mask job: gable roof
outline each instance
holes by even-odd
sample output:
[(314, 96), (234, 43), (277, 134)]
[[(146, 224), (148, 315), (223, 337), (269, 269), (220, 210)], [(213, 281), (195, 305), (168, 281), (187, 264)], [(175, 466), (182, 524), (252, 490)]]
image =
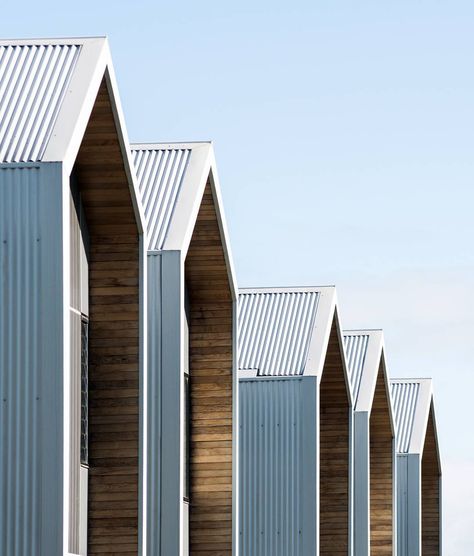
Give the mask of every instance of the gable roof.
[(380, 368), (384, 374), (392, 430), (395, 434), (395, 421), (393, 413), (393, 405), (389, 378), (385, 362), (383, 332), (377, 329), (369, 330), (343, 330), (343, 339), (350, 383), (354, 400), (354, 411), (371, 412)]
[(274, 288), (240, 289), (239, 296), (239, 326), (238, 330), (239, 358), (238, 364), (240, 376), (286, 376), (321, 375), (332, 323), (336, 313), (336, 293), (334, 287), (309, 287), (307, 288)]
[(422, 455), (428, 422), (431, 413), (435, 430), (437, 449), (438, 447), (432, 385), (432, 379), (422, 378), (420, 379), (391, 379), (391, 386), (394, 408), (395, 417), (397, 425), (397, 452), (401, 454), (407, 454), (412, 453)]
[(62, 162), (66, 176), (71, 173), (101, 84), (105, 79), (112, 109), (119, 142), (139, 228), (143, 219), (138, 201), (138, 189), (135, 184), (128, 139), (107, 39), (103, 37), (87, 38), (0, 40), (0, 164), (16, 164), (36, 162)]
[(237, 288), (233, 263), (214, 153), (211, 142), (188, 142), (186, 143), (139, 143), (131, 145), (131, 153), (137, 177), (141, 201), (147, 225), (147, 248), (149, 252), (168, 250), (176, 250), (187, 252), (206, 185), (210, 183), (211, 187), (232, 289), (236, 298)]

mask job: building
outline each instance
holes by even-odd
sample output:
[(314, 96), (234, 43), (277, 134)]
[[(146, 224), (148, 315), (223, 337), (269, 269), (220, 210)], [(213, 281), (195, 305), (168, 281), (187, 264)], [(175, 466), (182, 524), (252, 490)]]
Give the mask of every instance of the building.
[(236, 553), (237, 483), (237, 373), (234, 368), (236, 345), (235, 321), (237, 290), (212, 145), (208, 143), (146, 144), (132, 146), (133, 158), (140, 186), (140, 193), (148, 230), (148, 374), (148, 474), (146, 487), (148, 504), (148, 554), (195, 554), (221, 555)]
[(442, 501), (441, 478), (442, 474), (431, 379), (397, 379), (391, 381), (391, 385), (397, 426), (397, 516), (398, 555), (403, 556), (439, 556), (442, 552)]
[(354, 556), (381, 555), (396, 555), (396, 474), (395, 427), (389, 380), (385, 360), (383, 334), (381, 330), (352, 330), (343, 332), (346, 355), (354, 401)]
[(268, 556), (278, 554), (289, 556), (350, 555), (352, 547), (352, 401), (334, 287), (320, 288), (272, 288), (240, 290), (239, 303), (240, 459), (240, 555), (245, 556)]
[(0, 303), (1, 407), (0, 428), (0, 552), (6, 555), (102, 554), (104, 549), (132, 554), (145, 554), (145, 497), (141, 487), (146, 478), (144, 447), (146, 381), (144, 373), (146, 296), (142, 283), (145, 272), (144, 220), (107, 41), (102, 38), (85, 39), (0, 41), (0, 259), (2, 263), (2, 285)]

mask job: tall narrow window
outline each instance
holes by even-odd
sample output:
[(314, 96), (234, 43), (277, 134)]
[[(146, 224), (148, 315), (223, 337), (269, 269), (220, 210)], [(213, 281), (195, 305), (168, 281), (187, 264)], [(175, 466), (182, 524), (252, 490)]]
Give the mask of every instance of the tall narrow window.
[(184, 496), (185, 500), (189, 501), (190, 491), (190, 397), (189, 378), (189, 374), (185, 372), (184, 379), (184, 408), (185, 412), (184, 433)]
[(83, 318), (81, 322), (81, 431), (80, 456), (81, 464), (87, 466), (88, 464), (88, 328), (89, 324), (86, 318)]

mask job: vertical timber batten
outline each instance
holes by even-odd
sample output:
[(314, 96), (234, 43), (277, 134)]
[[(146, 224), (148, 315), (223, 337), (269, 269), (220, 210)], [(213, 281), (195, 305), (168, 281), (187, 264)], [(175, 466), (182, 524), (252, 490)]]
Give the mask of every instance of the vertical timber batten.
[(370, 555), (375, 556), (387, 556), (393, 554), (393, 493), (394, 483), (393, 470), (394, 466), (393, 457), (393, 437), (390, 419), (390, 403), (384, 371), (381, 363), (378, 374), (370, 418), (370, 547)]
[(140, 323), (139, 292), (140, 268), (140, 242), (138, 229), (107, 85), (104, 79), (98, 93), (75, 164), (73, 172), (77, 180), (89, 232), (90, 248), (89, 272), (89, 452), (88, 525), (88, 555), (103, 554), (105, 550), (127, 556), (139, 554), (139, 425), (140, 349), (139, 335)]
[(350, 531), (349, 526), (351, 499), (349, 476), (351, 463), (350, 444), (350, 415), (351, 407), (345, 379), (343, 357), (335, 319), (332, 325), (320, 386), (320, 556), (347, 556), (350, 552)]
[(218, 555), (232, 554), (233, 528), (233, 360), (233, 303), (226, 260), (211, 186), (209, 182), (205, 189), (191, 241), (185, 260), (185, 282), (189, 294), (190, 310), (189, 355), (190, 359), (190, 492), (189, 553), (198, 555), (202, 553)]

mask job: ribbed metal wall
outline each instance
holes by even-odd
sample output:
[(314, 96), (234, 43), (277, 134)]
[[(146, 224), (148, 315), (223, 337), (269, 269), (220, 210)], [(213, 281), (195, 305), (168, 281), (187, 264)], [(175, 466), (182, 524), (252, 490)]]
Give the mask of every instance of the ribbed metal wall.
[(239, 370), (257, 370), (258, 376), (289, 376), (302, 374), (307, 358), (319, 300), (319, 291), (301, 291), (275, 292), (263, 290), (257, 293), (248, 293), (242, 292), (239, 296), (239, 329), (238, 333), (239, 349)]
[(0, 162), (24, 162), (41, 160), (45, 150), (80, 52), (80, 46), (72, 45), (39, 45), (28, 45), (0, 46)]
[(395, 418), (397, 427), (397, 452), (402, 453), (408, 453), (414, 422), (416, 406), (420, 388), (420, 384), (415, 381), (411, 381), (407, 380), (406, 382), (392, 382), (391, 387), (394, 409)]
[(363, 334), (344, 334), (344, 346), (348, 368), (349, 378), (354, 399), (357, 400), (360, 386), (369, 339), (369, 335)]
[(0, 434), (0, 554), (7, 556), (30, 556), (37, 553), (35, 541), (39, 537), (41, 518), (38, 502), (40, 495), (40, 469), (36, 464), (40, 449), (38, 442), (41, 424), (37, 400), (40, 392), (39, 375), (41, 368), (38, 316), (42, 308), (40, 296), (40, 248), (37, 240), (40, 234), (39, 217), (39, 173), (38, 169), (0, 170), (0, 250), (1, 272), (0, 307), (0, 401), (1, 405)]
[(147, 223), (148, 237), (148, 250), (161, 250), (170, 223), (191, 153), (191, 149), (134, 149), (132, 154), (137, 175), (141, 197)]
[[(314, 534), (316, 525), (316, 513), (308, 520), (311, 512), (305, 504), (305, 493), (312, 493), (310, 503), (315, 512), (316, 500), (316, 491), (311, 488), (316, 475), (316, 464), (305, 456), (305, 447), (316, 444), (316, 433), (307, 425), (311, 420), (306, 412), (316, 412), (315, 406), (308, 408), (304, 398), (305, 383), (304, 378), (240, 380), (240, 437), (239, 441), (240, 475), (240, 515), (239, 519), (240, 533), (240, 556), (307, 556), (307, 547), (312, 543), (307, 539)], [(312, 480), (307, 477), (312, 471)]]

